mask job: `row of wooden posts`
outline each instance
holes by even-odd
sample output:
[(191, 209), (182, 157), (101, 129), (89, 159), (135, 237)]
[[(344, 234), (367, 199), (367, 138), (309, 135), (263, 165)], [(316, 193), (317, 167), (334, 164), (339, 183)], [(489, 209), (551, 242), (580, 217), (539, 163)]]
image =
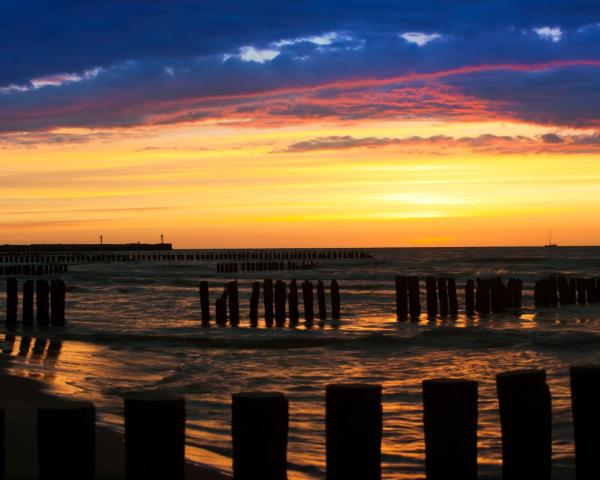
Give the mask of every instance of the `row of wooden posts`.
[(11, 265), (0, 265), (0, 276), (37, 276), (68, 273), (68, 264), (13, 264)]
[(225, 263), (217, 263), (217, 273), (238, 273), (238, 271), (244, 272), (265, 271), (299, 270), (316, 269), (316, 264), (311, 261), (304, 261), (300, 263), (289, 261), (285, 262), (281, 261), (270, 261), (268, 262), (247, 262), (239, 263), (235, 262)]
[[(262, 283), (263, 293), (263, 305), (264, 319), (266, 327), (279, 326), (285, 326), (287, 318), (290, 325), (296, 325), (300, 320), (298, 285), (295, 279), (289, 282), (289, 287), (283, 280), (277, 280), (274, 284), (271, 279), (267, 279)], [(217, 325), (227, 325), (238, 326), (240, 322), (238, 285), (237, 280), (226, 283), (222, 292), (215, 302), (215, 320)], [(311, 325), (315, 318), (314, 307), (314, 284), (307, 280), (301, 284), (304, 309), (304, 317), (307, 325)], [(211, 319), (209, 286), (207, 281), (200, 281), (199, 289), (202, 324), (206, 326), (210, 325)], [(252, 326), (258, 326), (261, 283), (257, 281), (252, 283), (252, 290), (249, 307), (249, 321)], [(319, 280), (316, 287), (317, 295), (317, 313), (319, 320), (323, 321), (328, 318), (325, 286), (323, 281)], [(340, 320), (340, 292), (338, 283), (335, 279), (330, 282), (331, 318), (335, 320)]]
[(534, 302), (537, 307), (555, 307), (559, 305), (564, 305), (577, 304), (582, 305), (600, 302), (600, 278), (595, 277), (591, 278), (575, 278), (555, 277), (551, 276), (537, 281), (534, 288)]
[[(551, 396), (544, 370), (520, 370), (496, 375), (502, 442), (502, 478), (506, 480), (550, 480), (552, 469), (552, 419)], [(327, 386), (325, 396), (326, 480), (381, 480), (381, 447), (383, 432), (382, 386), (375, 384), (333, 384)], [(422, 387), (426, 479), (431, 480), (477, 480), (478, 383), (472, 380), (452, 379), (423, 380)], [(124, 397), (126, 474), (128, 479), (184, 479), (186, 410), (184, 397), (145, 392), (128, 394)], [(232, 464), (234, 480), (286, 480), (289, 419), (289, 403), (284, 394), (275, 392), (233, 394), (231, 406)], [(82, 480), (95, 478), (95, 407), (87, 401), (38, 408), (37, 442), (40, 479), (64, 478)], [(600, 413), (600, 366), (570, 368), (572, 406), (574, 430), (576, 479), (581, 480), (597, 480), (600, 476), (600, 463), (597, 457), (600, 450)], [(0, 416), (4, 430), (4, 412)]]
[[(45, 279), (39, 279), (35, 280), (27, 280), (23, 283), (22, 292), (22, 326), (34, 326), (34, 292), (35, 298), (36, 314), (35, 319), (38, 326), (65, 326), (65, 310), (66, 288), (65, 282), (61, 279), (53, 279), (49, 282)], [(19, 288), (18, 280), (14, 278), (8, 278), (6, 282), (6, 327), (14, 327), (18, 324)]]

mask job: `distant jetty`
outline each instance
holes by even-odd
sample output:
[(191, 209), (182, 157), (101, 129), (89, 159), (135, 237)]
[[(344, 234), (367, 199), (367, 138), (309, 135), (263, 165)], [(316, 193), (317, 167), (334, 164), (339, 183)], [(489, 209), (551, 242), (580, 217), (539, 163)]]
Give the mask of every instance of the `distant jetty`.
[(159, 243), (155, 244), (139, 243), (127, 243), (125, 244), (41, 244), (19, 245), (0, 245), (0, 253), (56, 253), (89, 252), (127, 252), (150, 251), (171, 251), (173, 248), (171, 243)]

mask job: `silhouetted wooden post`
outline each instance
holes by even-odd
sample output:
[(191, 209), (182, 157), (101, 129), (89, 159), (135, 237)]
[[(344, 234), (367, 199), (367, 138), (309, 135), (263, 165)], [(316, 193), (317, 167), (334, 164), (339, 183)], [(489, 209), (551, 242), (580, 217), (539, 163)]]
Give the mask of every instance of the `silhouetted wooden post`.
[(575, 278), (571, 278), (570, 280), (569, 278), (569, 290), (570, 302), (571, 304), (575, 304), (577, 300), (577, 283)]
[(239, 302), (238, 281), (230, 281), (227, 289), (228, 297), (229, 321), (231, 326), (239, 326)]
[(476, 381), (447, 379), (423, 380), (423, 402), (426, 460), (426, 479), (431, 480), (445, 480), (449, 479), (472, 480), (477, 480), (477, 450), (478, 386)]
[(47, 280), (43, 279), (38, 279), (36, 282), (36, 298), (37, 322), (38, 326), (49, 326), (49, 286)]
[(555, 276), (552, 276), (548, 277), (548, 286), (551, 303), (552, 306), (554, 307), (558, 306), (558, 286), (557, 279)]
[(277, 326), (281, 327), (285, 326), (286, 316), (286, 295), (287, 297), (286, 284), (281, 280), (277, 280), (275, 284), (275, 321)]
[(340, 292), (339, 287), (337, 280), (333, 279), (330, 285), (331, 304), (332, 312), (332, 320), (339, 320), (341, 317), (340, 296)]
[(208, 281), (201, 281), (199, 285), (199, 290), (201, 313), (201, 319), (202, 325), (206, 326), (210, 324), (210, 311), (209, 290)]
[(146, 480), (150, 478), (175, 479), (182, 480), (184, 476), (185, 422), (186, 418), (184, 398), (155, 392), (140, 392), (125, 394), (124, 401), (125, 427), (125, 454), (127, 479), (134, 480)]
[(547, 480), (551, 479), (551, 459), (552, 445), (551, 422), (551, 397), (546, 381), (545, 370), (522, 370), (502, 373), (496, 376), (502, 434), (503, 470), (503, 479), (508, 480), (518, 479)]
[(373, 480), (381, 480), (381, 453), (382, 423), (381, 386), (364, 384), (336, 384), (327, 386), (326, 393), (326, 480), (346, 480), (350, 479)]
[(233, 480), (287, 480), (288, 402), (284, 395), (280, 393), (241, 393), (232, 395), (232, 416)]
[(407, 281), (408, 285), (409, 311), (410, 315), (413, 319), (417, 319), (421, 314), (420, 291), (419, 277), (410, 276)]
[[(5, 430), (6, 432), (5, 423), (5, 414), (3, 409), (0, 409), (0, 479), (4, 480), (6, 477), (6, 449)], [(14, 341), (14, 337), (11, 335), (6, 335), (5, 341), (9, 343)], [(3, 353), (9, 353), (8, 351)]]
[(37, 408), (37, 443), (39, 476), (40, 480), (68, 479), (73, 480), (95, 480), (95, 407), (91, 402), (64, 402)]
[(290, 324), (293, 325), (297, 324), (299, 320), (298, 295), (297, 281), (294, 279), (290, 282), (288, 303), (289, 305), (289, 314)]
[(431, 277), (426, 277), (426, 291), (427, 309), (427, 313), (429, 317), (434, 317), (438, 314), (437, 301), (436, 286), (436, 282), (435, 278)]
[(305, 280), (302, 285), (303, 292), (304, 314), (307, 325), (311, 325), (314, 319), (314, 312), (313, 289), (313, 285), (311, 281)]
[(586, 294), (588, 303), (594, 303), (598, 302), (597, 294), (596, 289), (596, 279), (592, 277), (593, 278), (586, 278), (585, 280), (586, 290)]
[(490, 289), (490, 280), (478, 278), (477, 281), (477, 287), (475, 297), (475, 310), (480, 314), (490, 314), (490, 302), (491, 298)]
[(498, 277), (490, 280), (491, 304), (491, 309), (492, 313), (501, 313), (505, 312), (504, 298), (505, 296), (505, 288), (504, 284), (501, 279)]
[(600, 408), (600, 366), (578, 366), (570, 368), (571, 398), (574, 429), (576, 477), (577, 480), (595, 480), (600, 478), (600, 463), (597, 458), (600, 451)]
[(22, 321), (24, 326), (32, 326), (34, 318), (34, 284), (33, 280), (26, 280), (23, 284), (23, 302)]
[(396, 306), (396, 314), (398, 320), (406, 320), (408, 316), (408, 280), (406, 276), (395, 275), (395, 280)]
[(558, 278), (558, 283), (559, 303), (562, 305), (566, 305), (570, 303), (570, 298), (569, 287), (568, 282), (566, 278), (562, 276)]
[(65, 310), (66, 288), (65, 282), (61, 279), (52, 279), (50, 286), (51, 298), (51, 324), (54, 326), (65, 326)]
[(521, 308), (522, 304), (522, 299), (523, 281), (520, 279), (515, 279), (515, 281), (513, 293), (513, 306), (516, 308)]
[(467, 279), (465, 286), (465, 310), (467, 315), (470, 316), (474, 315), (475, 311), (475, 292), (474, 281), (471, 279)]
[(249, 316), (251, 326), (257, 326), (258, 322), (258, 311), (260, 292), (260, 283), (256, 281), (252, 283), (252, 291), (250, 299)]
[(274, 314), (273, 305), (273, 283), (271, 279), (266, 279), (263, 284), (263, 294), (264, 310), (265, 322), (267, 327), (272, 327), (273, 325)]
[(450, 315), (454, 316), (458, 315), (459, 309), (457, 295), (456, 282), (454, 278), (450, 277), (447, 281), (448, 294), (449, 308)]
[(585, 279), (583, 278), (577, 278), (576, 280), (577, 294), (577, 303), (580, 305), (585, 305), (586, 303), (586, 296)]
[(445, 278), (441, 277), (437, 279), (437, 286), (439, 305), (439, 311), (441, 316), (447, 316), (449, 312), (448, 290), (447, 279)]
[(13, 278), (8, 278), (6, 281), (6, 327), (12, 327), (16, 326), (17, 322), (18, 306), (18, 283), (17, 279)]
[(317, 284), (318, 311), (319, 319), (323, 321), (327, 319), (327, 312), (326, 303), (325, 290), (323, 282), (320, 279)]
[(227, 312), (226, 295), (222, 295), (215, 300), (215, 309), (216, 325), (223, 326), (227, 324)]

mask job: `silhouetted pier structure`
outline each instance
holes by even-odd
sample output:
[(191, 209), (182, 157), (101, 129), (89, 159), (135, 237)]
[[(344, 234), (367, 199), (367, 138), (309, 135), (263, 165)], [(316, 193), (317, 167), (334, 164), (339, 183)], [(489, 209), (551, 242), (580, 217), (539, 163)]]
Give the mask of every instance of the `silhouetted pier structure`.
[[(66, 292), (66, 284), (62, 279), (54, 278), (50, 282), (44, 278), (35, 280), (28, 280), (22, 283), (22, 312), (21, 317), (23, 326), (30, 327), (34, 325), (34, 319), (38, 326), (42, 327), (55, 326), (65, 326)], [(6, 314), (5, 325), (9, 328), (17, 327), (19, 315), (19, 282), (16, 278), (12, 277), (6, 280)], [(35, 318), (34, 315), (34, 304), (35, 306)]]
[(216, 269), (217, 273), (257, 272), (268, 271), (301, 270), (306, 270), (315, 269), (318, 265), (309, 259), (301, 262), (285, 261), (246, 262), (240, 263), (236, 262), (224, 263), (216, 263)]
[[(552, 401), (544, 370), (520, 370), (497, 373), (496, 383), (500, 412), (502, 479), (550, 480), (552, 473)], [(425, 473), (427, 480), (476, 480), (478, 476), (478, 382), (470, 379), (436, 378), (422, 381), (423, 431), (425, 454)], [(325, 428), (326, 446), (324, 460), (327, 480), (358, 478), (365, 480), (381, 480), (381, 448), (384, 432), (382, 385), (337, 383), (326, 386), (325, 396)], [(169, 478), (184, 479), (186, 408), (184, 397), (161, 392), (133, 392), (124, 395), (124, 454), (127, 479)], [(231, 404), (231, 427), (233, 478), (237, 480), (286, 480), (288, 464), (289, 401), (283, 392), (234, 392)], [(94, 405), (88, 402), (58, 401), (37, 409), (37, 443), (39, 478), (94, 478), (96, 465), (95, 450), (95, 431), (96, 413)], [(576, 479), (589, 480), (600, 478), (600, 463), (596, 457), (600, 447), (600, 415), (597, 410), (600, 399), (600, 365), (570, 367), (572, 414), (574, 433)], [(5, 459), (5, 442), (0, 442), (0, 458)], [(387, 421), (400, 421), (388, 414)], [(5, 421), (4, 412), (0, 410), (0, 420)], [(0, 464), (0, 474), (4, 474), (4, 464)]]

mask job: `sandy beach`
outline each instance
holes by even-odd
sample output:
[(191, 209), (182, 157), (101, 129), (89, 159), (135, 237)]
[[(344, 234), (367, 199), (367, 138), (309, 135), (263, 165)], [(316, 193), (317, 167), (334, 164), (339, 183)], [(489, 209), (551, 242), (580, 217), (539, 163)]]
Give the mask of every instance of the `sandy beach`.
[[(6, 365), (13, 360), (6, 356), (0, 356), (0, 407), (5, 411), (6, 433), (6, 456), (7, 462), (6, 479), (27, 480), (38, 478), (36, 440), (36, 410), (38, 406), (70, 401), (44, 392), (44, 384), (33, 379), (18, 377), (6, 373)], [(96, 426), (96, 458), (97, 480), (113, 480), (125, 478), (124, 459), (124, 438), (122, 434), (101, 426)], [(213, 470), (188, 462), (186, 466), (186, 479), (195, 480), (224, 480), (230, 478)]]

